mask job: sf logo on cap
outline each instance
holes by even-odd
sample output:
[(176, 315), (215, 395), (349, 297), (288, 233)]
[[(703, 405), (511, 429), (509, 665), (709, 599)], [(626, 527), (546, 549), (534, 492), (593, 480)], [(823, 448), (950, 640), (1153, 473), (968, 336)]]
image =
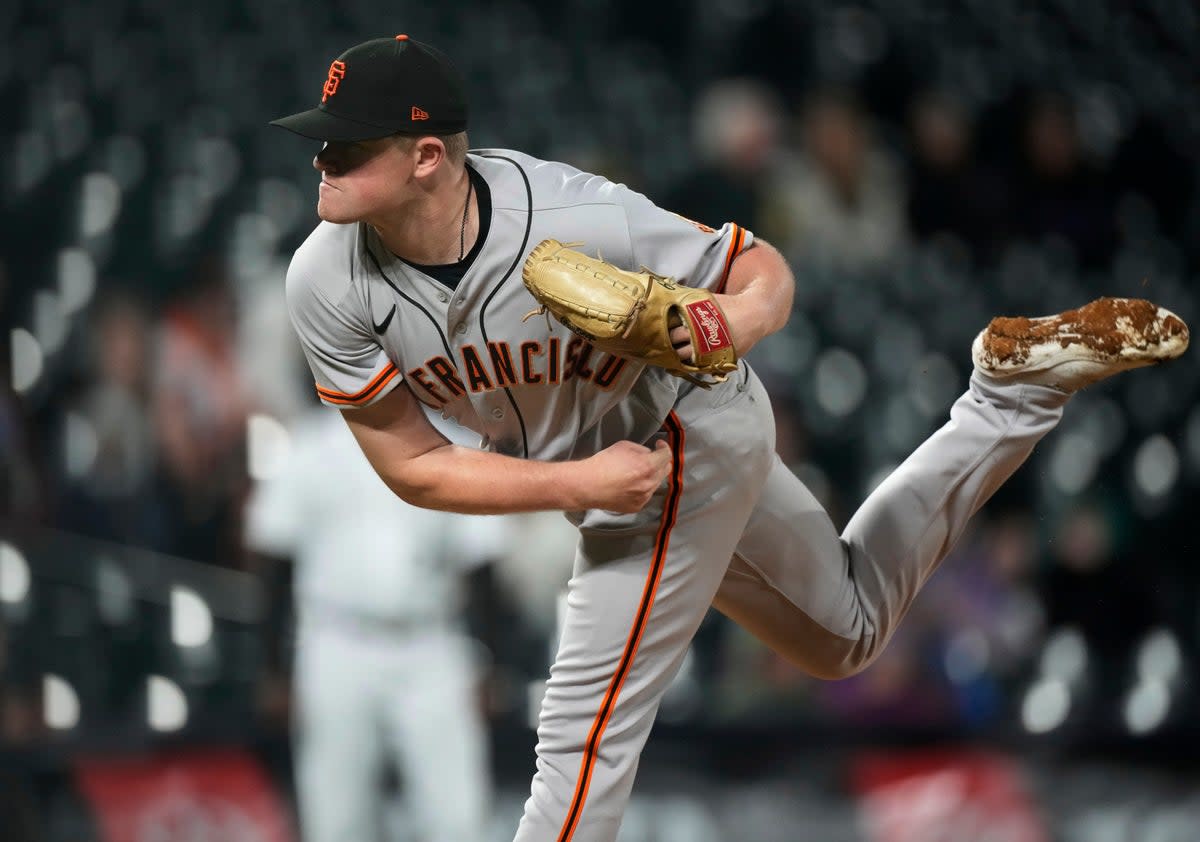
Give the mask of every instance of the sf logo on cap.
[(322, 103), (324, 102), (337, 91), (340, 81), (344, 77), (346, 67), (345, 63), (339, 60), (335, 60), (331, 63), (323, 89)]

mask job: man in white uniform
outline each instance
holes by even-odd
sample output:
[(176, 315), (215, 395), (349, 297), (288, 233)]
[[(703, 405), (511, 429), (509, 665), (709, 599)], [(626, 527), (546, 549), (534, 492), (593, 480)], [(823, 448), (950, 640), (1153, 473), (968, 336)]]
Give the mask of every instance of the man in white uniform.
[[(659, 208), (642, 195), (598, 176), (509, 150), (466, 151), (467, 109), (462, 80), (444, 54), (401, 34), (352, 47), (329, 65), (319, 107), (274, 122), (324, 144), (313, 162), (321, 174), (317, 211), (323, 221), (296, 252), (287, 277), (288, 306), (324, 402), (339, 407), (375, 470), (400, 497), (426, 508), (475, 513), (562, 509), (581, 532), (565, 617), (539, 720), (536, 772), (517, 840), (609, 842), (616, 837), (642, 749), (660, 700), (711, 604), (809, 672), (832, 679), (862, 670), (881, 651), (916, 594), (977, 510), (1056, 424), (1072, 390), (1118, 371), (1179, 355), (1187, 344), (1186, 325), (1148, 302), (1109, 301), (1042, 322), (1011, 324), (1029, 335), (1012, 339), (997, 322), (979, 336), (970, 388), (951, 408), (951, 419), (871, 495), (840, 536), (813, 496), (775, 456), (773, 416), (766, 392), (744, 361), (727, 381), (709, 390), (600, 350), (544, 317), (524, 318), (538, 306), (521, 281), (522, 267), (535, 245), (552, 237), (632, 271), (641, 266), (713, 292), (740, 354), (783, 325), (791, 311), (794, 279), (780, 253), (733, 222), (714, 231)], [(422, 403), (484, 436), (485, 450), (450, 444), (424, 417)], [(681, 358), (692, 358), (683, 327), (673, 333)]]
[(395, 763), (420, 842), (459, 842), (484, 838), (490, 798), (490, 774), (471, 643), (459, 620), (459, 578), (471, 565), (482, 562), (505, 542), (502, 519), (460, 516), (412, 507), (390, 492), (371, 468), (340, 415), (322, 407), (296, 425), (286, 466), (279, 474), (256, 485), (247, 509), (247, 545), (259, 553), (294, 559), (297, 642), (294, 670), (294, 737), (297, 798), (305, 842), (383, 841), (384, 764)]

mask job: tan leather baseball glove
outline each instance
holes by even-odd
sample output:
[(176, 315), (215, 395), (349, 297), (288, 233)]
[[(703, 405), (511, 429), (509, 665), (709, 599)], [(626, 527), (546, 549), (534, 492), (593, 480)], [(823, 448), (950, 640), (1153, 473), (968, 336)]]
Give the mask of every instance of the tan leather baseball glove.
[[(706, 388), (723, 380), (737, 367), (737, 354), (723, 312), (708, 290), (686, 287), (644, 268), (638, 272), (623, 270), (597, 258), (590, 257), (554, 239), (544, 240), (533, 249), (523, 266), (523, 281), (540, 306), (526, 317), (547, 312), (600, 350), (640, 362), (655, 365)], [(682, 323), (689, 330), (693, 352), (691, 361), (681, 360), (670, 339), (671, 328)]]

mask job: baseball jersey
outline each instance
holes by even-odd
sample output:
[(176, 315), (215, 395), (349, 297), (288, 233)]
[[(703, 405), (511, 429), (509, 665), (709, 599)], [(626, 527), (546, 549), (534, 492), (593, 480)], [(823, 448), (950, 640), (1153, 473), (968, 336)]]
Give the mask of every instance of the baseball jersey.
[(627, 269), (646, 267), (692, 286), (723, 292), (734, 258), (752, 243), (752, 233), (731, 222), (716, 230), (664, 210), (634, 190), (562, 163), (545, 161), (511, 150), (476, 150), (466, 161), (484, 179), (491, 194), (492, 214), (485, 241), (457, 287), (447, 287), (387, 251), (370, 225), (320, 223), (295, 254), (286, 277), (289, 310), (323, 403), (340, 408), (370, 405), (404, 381), (423, 404), (480, 435), (485, 446), (506, 455), (552, 460), (586, 457), (621, 439), (646, 441), (658, 430), (684, 383), (664, 371), (601, 352), (547, 316), (528, 316), (539, 305), (522, 283), (521, 270), (527, 255), (542, 239), (553, 238)]

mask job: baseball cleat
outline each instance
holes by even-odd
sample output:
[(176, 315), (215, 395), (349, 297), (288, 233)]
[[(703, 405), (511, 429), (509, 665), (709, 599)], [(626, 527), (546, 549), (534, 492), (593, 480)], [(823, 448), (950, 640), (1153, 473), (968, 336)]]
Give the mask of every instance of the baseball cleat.
[(977, 369), (997, 380), (1050, 386), (1069, 393), (1125, 370), (1157, 364), (1180, 356), (1189, 345), (1189, 328), (1177, 315), (1147, 300), (1105, 297), (1056, 315), (1036, 318), (996, 317), (976, 338), (972, 347), (973, 361)]

